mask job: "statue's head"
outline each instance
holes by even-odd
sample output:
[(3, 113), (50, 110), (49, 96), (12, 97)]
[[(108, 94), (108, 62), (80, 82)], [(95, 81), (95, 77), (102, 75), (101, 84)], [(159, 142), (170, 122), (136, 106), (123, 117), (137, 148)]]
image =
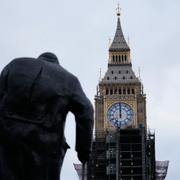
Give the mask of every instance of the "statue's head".
[(46, 61), (53, 63), (59, 64), (59, 63), (58, 59), (56, 55), (50, 52), (44, 52), (46, 53), (42, 53), (38, 58), (38, 59)]

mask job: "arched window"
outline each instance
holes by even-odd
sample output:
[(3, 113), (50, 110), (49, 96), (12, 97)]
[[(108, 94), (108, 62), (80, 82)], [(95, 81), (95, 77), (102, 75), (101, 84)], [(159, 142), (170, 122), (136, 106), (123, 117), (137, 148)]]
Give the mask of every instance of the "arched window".
[(132, 94), (135, 94), (135, 92), (133, 88), (132, 90)]
[(129, 90), (128, 88), (127, 93), (130, 94), (130, 89)]
[(125, 54), (125, 61), (127, 61), (127, 56)]
[(114, 79), (117, 80), (117, 77), (115, 75)]
[(120, 88), (119, 90), (119, 94), (122, 94), (122, 90)]
[(119, 56), (119, 61), (121, 64), (121, 56)]
[(123, 89), (123, 94), (126, 94), (126, 89)]
[(113, 62), (115, 62), (115, 58), (113, 54)]
[(107, 77), (107, 80), (109, 80), (109, 77)]
[(114, 71), (111, 71), (112, 74), (114, 74)]
[(121, 71), (119, 71), (119, 74), (121, 74)]
[(114, 94), (117, 94), (117, 89), (115, 89), (114, 92)]
[(123, 76), (123, 79), (125, 79), (125, 76)]
[(106, 89), (106, 95), (110, 94), (109, 93), (109, 89)]
[(116, 63), (118, 60), (118, 56), (116, 54)]
[(133, 79), (133, 76), (130, 76), (130, 79)]
[(127, 69), (126, 73), (128, 74), (129, 72)]
[(114, 94), (113, 93), (113, 89), (110, 89), (110, 95)]

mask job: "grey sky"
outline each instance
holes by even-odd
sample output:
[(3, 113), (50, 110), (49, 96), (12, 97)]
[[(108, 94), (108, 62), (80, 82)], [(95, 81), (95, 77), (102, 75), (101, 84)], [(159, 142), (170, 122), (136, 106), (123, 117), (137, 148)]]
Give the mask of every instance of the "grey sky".
[[(0, 32), (0, 48), (1, 52), (0, 69), (15, 57), (24, 56), (36, 57), (41, 53), (45, 51), (51, 51), (57, 54), (62, 65), (74, 74), (78, 76), (86, 93), (94, 104), (94, 97), (99, 77), (99, 70), (101, 67), (103, 76), (107, 68), (108, 50), (108, 41), (109, 37), (113, 38), (115, 32), (117, 19), (115, 13), (118, 0), (93, 0), (89, 1), (83, 0), (70, 1), (64, 0), (0, 0), (0, 21), (1, 25)], [(122, 9), (121, 23), (125, 37), (130, 37), (131, 56), (133, 64), (133, 68), (138, 76), (138, 66), (141, 70), (141, 78), (144, 84), (145, 93), (147, 94), (147, 112), (148, 126), (156, 131), (156, 156), (158, 160), (170, 160), (170, 165), (168, 173), (167, 180), (179, 180), (180, 154), (180, 146), (178, 142), (180, 135), (179, 131), (180, 127), (180, 116), (179, 112), (180, 102), (180, 62), (179, 58), (180, 46), (179, 44), (180, 40), (180, 0), (121, 0), (120, 5)], [(78, 162), (74, 148), (74, 119), (70, 113), (66, 127), (66, 135), (71, 148), (67, 154), (63, 169), (62, 180), (76, 180), (77, 178), (71, 162)]]

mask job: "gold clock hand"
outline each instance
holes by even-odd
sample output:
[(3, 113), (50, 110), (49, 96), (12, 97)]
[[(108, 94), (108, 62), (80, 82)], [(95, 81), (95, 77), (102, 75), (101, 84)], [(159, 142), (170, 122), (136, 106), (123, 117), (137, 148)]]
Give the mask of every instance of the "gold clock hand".
[(121, 108), (121, 104), (119, 102), (119, 118), (122, 118), (122, 113)]

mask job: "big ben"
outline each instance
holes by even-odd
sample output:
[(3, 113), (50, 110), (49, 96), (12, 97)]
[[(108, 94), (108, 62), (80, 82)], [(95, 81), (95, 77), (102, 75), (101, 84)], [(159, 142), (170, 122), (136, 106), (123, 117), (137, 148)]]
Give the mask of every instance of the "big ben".
[(123, 34), (120, 19), (120, 11), (118, 7), (117, 16), (117, 25), (114, 38), (109, 48), (108, 68), (104, 76), (98, 84), (97, 93), (95, 97), (95, 137), (93, 143), (92, 157), (88, 165), (88, 180), (155, 180), (155, 134), (147, 129), (146, 114), (146, 96), (143, 91), (143, 85), (132, 69), (131, 50)]

